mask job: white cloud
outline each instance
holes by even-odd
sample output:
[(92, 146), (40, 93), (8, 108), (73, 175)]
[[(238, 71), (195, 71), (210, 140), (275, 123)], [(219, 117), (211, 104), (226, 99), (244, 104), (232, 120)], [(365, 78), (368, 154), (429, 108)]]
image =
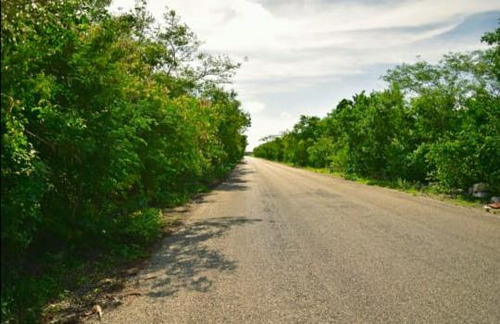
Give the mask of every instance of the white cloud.
[(254, 115), (262, 113), (265, 109), (265, 104), (261, 102), (251, 101), (242, 101), (242, 109), (248, 112), (252, 115)]
[(280, 113), (280, 117), (284, 119), (288, 119), (288, 120), (293, 118), (293, 116), (289, 113), (285, 111), (283, 111)]
[[(432, 61), (449, 51), (470, 50), (479, 47), (479, 39), (475, 40), (457, 38), (447, 43), (433, 43), (429, 41), (453, 31), (472, 14), (500, 10), (499, 0), (432, 0), (408, 1), (384, 0), (380, 1), (352, 0), (321, 1), (317, 0), (290, 0), (286, 1), (266, 0), (173, 0), (166, 2), (159, 0), (148, 0), (148, 7), (159, 20), (167, 5), (177, 11), (185, 22), (205, 41), (204, 49), (213, 52), (225, 53), (242, 62), (246, 55), (250, 60), (244, 63), (235, 80), (234, 88), (239, 92), (243, 108), (250, 112), (253, 118), (253, 125), (249, 133), (251, 148), (258, 143), (258, 136), (279, 133), (285, 125), (289, 127), (290, 121), (279, 114), (284, 107), (295, 107), (297, 103), (288, 99), (322, 85), (328, 82), (343, 87), (345, 80), (356, 80), (355, 75), (361, 76), (372, 67), (398, 64), (404, 61), (414, 61), (417, 55)], [(134, 0), (115, 0), (112, 7), (132, 8)], [(332, 96), (324, 92), (322, 102), (332, 105)], [(368, 82), (375, 85), (376, 79)], [(354, 82), (349, 88), (356, 88)]]

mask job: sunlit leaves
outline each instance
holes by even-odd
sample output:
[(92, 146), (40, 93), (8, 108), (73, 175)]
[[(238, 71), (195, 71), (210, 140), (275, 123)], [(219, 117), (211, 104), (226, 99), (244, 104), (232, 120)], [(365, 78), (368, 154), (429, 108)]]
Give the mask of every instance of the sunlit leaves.
[[(157, 27), (141, 2), (134, 11), (115, 17), (106, 12), (108, 1), (90, 0), (2, 1), (2, 94), (1, 98), (2, 110), (2, 275), (6, 264), (15, 272), (27, 249), (37, 244), (60, 248), (68, 252), (120, 242), (147, 242), (158, 229), (158, 212), (146, 208), (175, 205), (183, 201), (229, 170), (243, 155), (247, 143), (243, 132), (249, 124), (249, 116), (242, 111), (234, 93), (221, 87), (221, 83), (229, 83), (239, 65), (223, 55), (212, 55), (200, 51), (200, 41), (172, 10), (166, 13), (166, 25)], [(102, 237), (103, 230), (114, 235)]]
[(500, 192), (500, 174), (498, 166), (500, 162), (500, 103), (498, 39), (499, 30), (485, 34), (483, 40), (493, 46), (485, 50), (466, 53), (450, 53), (435, 65), (422, 60), (412, 64), (404, 64), (389, 70), (383, 78), (392, 87), (388, 90), (373, 92), (369, 95), (362, 91), (350, 100), (343, 99), (335, 109), (319, 122), (312, 117), (302, 117), (292, 130), (277, 138), (273, 138), (254, 149), (254, 154), (261, 157), (301, 165), (309, 165), (317, 167), (328, 167), (348, 175), (352, 174), (381, 179), (395, 180), (400, 179), (434, 184), (444, 190), (460, 190), (464, 191), (474, 183), (487, 181), (494, 192)]

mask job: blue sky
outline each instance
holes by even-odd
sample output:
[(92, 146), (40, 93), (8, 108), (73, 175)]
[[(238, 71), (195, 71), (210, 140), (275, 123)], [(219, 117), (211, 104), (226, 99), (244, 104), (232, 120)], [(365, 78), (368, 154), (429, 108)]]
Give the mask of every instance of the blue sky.
[[(467, 51), (485, 47), (480, 42), (481, 35), (497, 27), (500, 16), (500, 1), (496, 0), (378, 0), (211, 0), (148, 0), (148, 7), (159, 22), (166, 6), (177, 11), (185, 22), (205, 41), (204, 50), (215, 53), (224, 53), (243, 63), (233, 85), (245, 110), (252, 115), (252, 126), (248, 131), (250, 149), (259, 144), (259, 139), (267, 135), (274, 135), (292, 127), (301, 114), (323, 116), (343, 98), (347, 98), (363, 90), (382, 89), (384, 85), (380, 78), (388, 68), (404, 62), (410, 63), (416, 61), (417, 56), (435, 63), (442, 55), (451, 51)], [(119, 6), (125, 9), (133, 7), (134, 0), (115, 0), (112, 5), (115, 11)]]

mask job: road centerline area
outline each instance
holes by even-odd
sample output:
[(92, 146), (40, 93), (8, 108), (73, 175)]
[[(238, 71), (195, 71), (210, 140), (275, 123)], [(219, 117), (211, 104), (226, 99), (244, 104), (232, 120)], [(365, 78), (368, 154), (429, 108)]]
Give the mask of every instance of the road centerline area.
[(106, 311), (102, 320), (109, 323), (317, 323), (333, 322), (344, 323), (404, 322), (433, 323), (500, 323), (500, 220), (478, 210), (385, 189), (363, 185), (254, 158), (248, 157), (237, 167), (228, 180), (207, 196), (189, 212), (185, 228), (167, 238), (143, 270), (132, 280), (140, 294), (114, 309)]

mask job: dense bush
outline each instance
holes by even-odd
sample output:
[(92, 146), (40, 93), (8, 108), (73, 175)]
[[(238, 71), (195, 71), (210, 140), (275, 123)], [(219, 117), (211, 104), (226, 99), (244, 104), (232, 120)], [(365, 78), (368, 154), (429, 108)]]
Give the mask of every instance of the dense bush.
[[(220, 55), (210, 55), (200, 50), (200, 43), (187, 26), (182, 23), (173, 11), (168, 11), (162, 24), (156, 26), (142, 5), (128, 13), (113, 17), (106, 10), (109, 1), (98, 0), (40, 1), (2, 1), (1, 64), (1, 132), (2, 136), (1, 217), (2, 320), (29, 321), (30, 307), (44, 302), (27, 302), (24, 311), (15, 311), (16, 300), (31, 288), (19, 282), (30, 275), (25, 266), (27, 255), (34, 260), (43, 260), (47, 254), (85, 255), (86, 251), (106, 250), (106, 246), (147, 244), (157, 236), (159, 225), (158, 211), (150, 208), (177, 205), (229, 170), (242, 158), (246, 144), (243, 132), (249, 125), (249, 116), (242, 111), (234, 93), (225, 89), (239, 65)], [(39, 291), (36, 295), (50, 296)]]
[(481, 182), (489, 183), (493, 192), (500, 193), (500, 89), (499, 84), (500, 28), (482, 37), (491, 46), (488, 50), (446, 55), (437, 65), (421, 61), (410, 65), (404, 64), (388, 71), (383, 78), (390, 86), (386, 91), (374, 91), (368, 95), (363, 92), (354, 96), (351, 100), (344, 99), (324, 118), (302, 116), (293, 129), (279, 137), (272, 138), (254, 149), (254, 156), (305, 166), (326, 167), (345, 174), (373, 178), (381, 180), (432, 183), (445, 191), (458, 190), (464, 191), (474, 183)]

